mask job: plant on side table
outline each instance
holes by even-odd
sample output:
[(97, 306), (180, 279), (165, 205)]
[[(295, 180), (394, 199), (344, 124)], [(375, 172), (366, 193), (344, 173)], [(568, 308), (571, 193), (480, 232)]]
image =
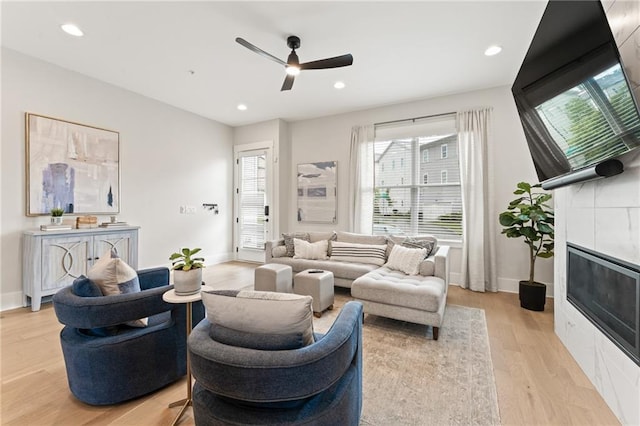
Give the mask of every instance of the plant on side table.
[(62, 224), (63, 219), (62, 217), (64, 213), (64, 209), (60, 208), (52, 208), (50, 211), (51, 219), (51, 223), (54, 224), (58, 225)]
[(529, 256), (530, 264), (528, 281), (519, 281), (519, 294), (521, 306), (526, 309), (543, 312), (546, 298), (546, 285), (535, 281), (534, 277), (535, 271), (535, 262), (537, 258), (551, 258), (554, 253), (554, 215), (549, 205), (545, 204), (553, 197), (550, 193), (534, 192), (534, 188), (540, 188), (540, 184), (534, 185), (520, 181), (514, 194), (520, 196), (509, 203), (508, 210), (499, 214), (499, 223), (506, 228), (501, 232), (509, 238), (518, 238), (522, 237), (529, 248)]
[(187, 248), (183, 248), (178, 252), (172, 253), (169, 259), (172, 261), (173, 276), (175, 293), (178, 295), (189, 295), (199, 293), (202, 283), (202, 268), (204, 268), (204, 258), (200, 257), (192, 257), (196, 254), (201, 251), (201, 247), (192, 249)]

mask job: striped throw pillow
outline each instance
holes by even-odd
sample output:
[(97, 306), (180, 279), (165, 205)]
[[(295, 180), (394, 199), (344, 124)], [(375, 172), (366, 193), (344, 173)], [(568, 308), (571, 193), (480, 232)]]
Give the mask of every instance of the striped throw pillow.
[(330, 260), (372, 264), (382, 266), (386, 260), (386, 251), (387, 245), (378, 245), (366, 244), (350, 243), (334, 241), (330, 241), (331, 249), (331, 253)]

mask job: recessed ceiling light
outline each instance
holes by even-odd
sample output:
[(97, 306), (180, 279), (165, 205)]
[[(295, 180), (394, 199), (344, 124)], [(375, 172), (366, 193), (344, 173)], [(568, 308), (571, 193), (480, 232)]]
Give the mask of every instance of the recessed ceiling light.
[(78, 37), (82, 37), (84, 34), (76, 25), (69, 23), (61, 25), (61, 29), (68, 34), (74, 36)]
[(497, 45), (492, 45), (485, 50), (484, 54), (487, 56), (492, 56), (496, 55), (502, 51), (502, 47)]
[(247, 106), (244, 104), (238, 104), (237, 107), (238, 110), (243, 111), (247, 110)]
[(337, 81), (334, 85), (334, 88), (338, 89), (342, 89), (345, 88), (345, 83), (341, 81)]

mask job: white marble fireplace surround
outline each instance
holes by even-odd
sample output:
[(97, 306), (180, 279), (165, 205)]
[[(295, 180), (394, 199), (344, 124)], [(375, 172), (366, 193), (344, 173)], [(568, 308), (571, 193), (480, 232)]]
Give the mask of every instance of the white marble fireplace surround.
[(629, 158), (622, 159), (626, 169), (622, 174), (611, 178), (571, 185), (554, 191), (554, 206), (556, 219), (555, 236), (554, 285), (555, 332), (623, 425), (640, 425), (640, 368), (573, 306), (566, 299), (566, 243), (567, 241), (640, 266), (640, 154), (636, 153)]

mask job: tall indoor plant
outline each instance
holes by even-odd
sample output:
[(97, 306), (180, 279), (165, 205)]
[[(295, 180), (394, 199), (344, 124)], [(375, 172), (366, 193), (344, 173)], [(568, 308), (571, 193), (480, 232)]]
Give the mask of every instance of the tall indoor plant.
[(172, 261), (172, 268), (174, 271), (173, 277), (175, 293), (178, 295), (189, 295), (199, 293), (202, 283), (202, 268), (204, 268), (204, 258), (200, 257), (194, 257), (194, 255), (201, 251), (201, 247), (192, 249), (187, 248), (183, 248), (178, 252), (173, 253), (168, 259)]
[(524, 238), (524, 242), (529, 248), (529, 277), (527, 281), (520, 281), (519, 291), (521, 306), (527, 309), (539, 311), (544, 310), (546, 291), (546, 285), (535, 281), (535, 262), (537, 258), (551, 258), (554, 253), (554, 215), (549, 205), (546, 204), (553, 196), (549, 193), (535, 191), (536, 188), (540, 188), (540, 184), (534, 185), (521, 181), (514, 192), (518, 197), (510, 202), (507, 210), (499, 214), (499, 222), (505, 229), (501, 232), (509, 238)]

